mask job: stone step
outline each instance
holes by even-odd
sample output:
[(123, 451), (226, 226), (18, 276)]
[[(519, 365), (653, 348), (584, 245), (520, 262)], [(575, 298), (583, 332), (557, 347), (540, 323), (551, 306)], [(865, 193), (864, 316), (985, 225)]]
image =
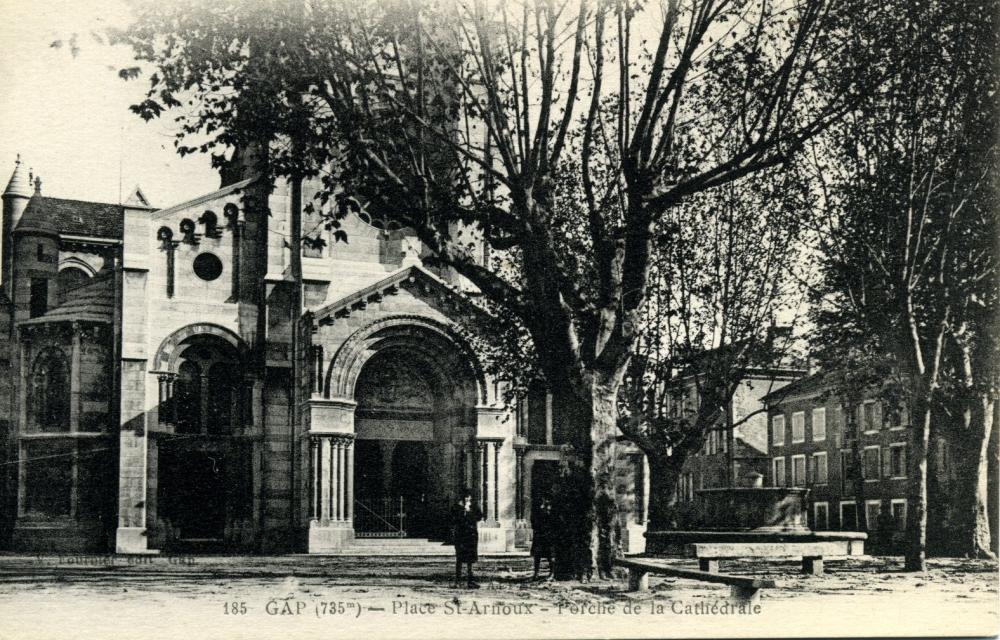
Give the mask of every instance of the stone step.
[(384, 546), (396, 546), (400, 545), (407, 546), (426, 546), (430, 545), (437, 546), (442, 546), (443, 542), (439, 541), (433, 541), (429, 539), (411, 538), (396, 538), (392, 537), (378, 538), (369, 538), (357, 537), (352, 541), (352, 545), (381, 547)]
[(453, 546), (444, 544), (440, 541), (416, 538), (355, 538), (350, 544), (335, 553), (335, 555), (402, 556), (447, 556), (455, 554)]

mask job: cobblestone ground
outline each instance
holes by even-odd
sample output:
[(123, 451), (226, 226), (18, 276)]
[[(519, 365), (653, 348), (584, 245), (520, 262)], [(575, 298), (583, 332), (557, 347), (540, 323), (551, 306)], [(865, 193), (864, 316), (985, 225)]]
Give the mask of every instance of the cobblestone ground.
[(260, 637), (443, 638), (738, 636), (935, 635), (995, 635), (998, 630), (998, 579), (996, 563), (934, 559), (927, 574), (904, 574), (900, 558), (867, 558), (827, 562), (827, 575), (816, 577), (799, 575), (796, 563), (735, 563), (723, 566), (723, 572), (773, 578), (780, 588), (763, 591), (758, 607), (733, 608), (727, 587), (682, 580), (652, 578), (649, 593), (626, 594), (623, 579), (569, 583), (531, 581), (530, 558), (489, 558), (478, 564), (480, 590), (457, 589), (451, 584), (453, 566), (448, 558), (216, 557), (155, 557), (138, 560), (120, 556), (0, 556), (0, 638), (139, 638), (255, 638)]

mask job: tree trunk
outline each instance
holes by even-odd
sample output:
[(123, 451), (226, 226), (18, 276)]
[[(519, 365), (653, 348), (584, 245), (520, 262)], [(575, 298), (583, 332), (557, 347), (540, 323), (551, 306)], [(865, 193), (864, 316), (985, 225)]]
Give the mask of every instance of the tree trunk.
[(913, 448), (909, 463), (909, 480), (907, 510), (906, 550), (904, 568), (908, 571), (926, 571), (927, 519), (928, 452), (931, 424), (931, 411), (924, 385), (918, 383), (911, 386), (915, 388), (912, 417), (913, 439)]
[(680, 498), (677, 494), (677, 489), (684, 461), (679, 461), (676, 457), (658, 453), (646, 452), (650, 470), (649, 509), (647, 523), (647, 531), (669, 530), (677, 528), (677, 505)]
[(953, 503), (958, 510), (957, 519), (961, 528), (958, 532), (958, 551), (967, 557), (973, 558), (996, 557), (991, 549), (990, 528), (988, 505), (989, 482), (988, 475), (989, 460), (988, 455), (993, 426), (994, 398), (988, 392), (971, 399), (962, 410), (958, 453), (955, 458), (964, 461), (958, 468), (959, 476), (956, 489), (953, 493)]
[(589, 579), (596, 571), (599, 577), (610, 577), (611, 563), (618, 547), (618, 518), (614, 484), (615, 458), (615, 445), (617, 438), (617, 386), (606, 381), (595, 381), (573, 392), (563, 392), (569, 401), (563, 403), (564, 420), (569, 424), (566, 432), (573, 440), (571, 450), (565, 452), (553, 501), (553, 512), (560, 529), (554, 557), (554, 576), (558, 579)]
[(991, 549), (994, 554), (1000, 555), (1000, 533), (998, 529), (1000, 525), (1000, 483), (998, 479), (1000, 475), (1000, 405), (994, 398), (992, 430), (990, 439), (987, 475), (988, 481), (987, 485), (988, 491), (988, 519), (991, 530)]

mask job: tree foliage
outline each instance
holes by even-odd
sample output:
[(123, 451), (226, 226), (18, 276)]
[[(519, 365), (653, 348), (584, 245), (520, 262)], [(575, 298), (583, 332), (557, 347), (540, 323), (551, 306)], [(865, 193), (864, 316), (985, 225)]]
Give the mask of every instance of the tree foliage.
[[(354, 201), (413, 229), (441, 263), (471, 281), (486, 298), (522, 326), (549, 387), (565, 397), (577, 466), (568, 465), (583, 488), (574, 544), (608, 569), (607, 533), (589, 505), (610, 502), (619, 385), (639, 339), (659, 229), (690, 224), (677, 208), (687, 199), (788, 162), (807, 141), (848, 113), (883, 69), (843, 63), (859, 59), (857, 38), (843, 28), (850, 16), (878, 13), (879, 7), (855, 0), (667, 0), (660, 5), (625, 0), (411, 1), (253, 0), (161, 2), (134, 0), (137, 22), (120, 37), (153, 69), (147, 99), (133, 109), (147, 119), (177, 113), (179, 152), (210, 152), (221, 165), (232, 148), (264, 144), (268, 151), (261, 175), (319, 179), (318, 205), (334, 225)], [(502, 254), (503, 269), (483, 256)]]
[[(957, 1), (901, 3), (885, 14), (882, 29), (895, 35), (887, 56), (906, 71), (889, 79), (866, 99), (861, 109), (833, 127), (814, 149), (817, 182), (826, 214), (819, 235), (823, 251), (822, 278), (814, 312), (823, 359), (854, 371), (855, 396), (866, 386), (880, 384), (890, 370), (904, 387), (916, 438), (911, 457), (907, 567), (922, 570), (926, 551), (927, 454), (933, 412), (941, 408), (954, 413), (971, 412), (970, 396), (979, 399), (979, 425), (962, 427), (982, 449), (983, 473), (997, 383), (996, 356), (997, 273), (996, 264), (997, 211), (994, 179), (997, 169), (995, 105), (997, 86), (991, 60), (996, 49), (995, 10), (989, 3)], [(936, 421), (935, 428), (945, 431), (944, 421)]]

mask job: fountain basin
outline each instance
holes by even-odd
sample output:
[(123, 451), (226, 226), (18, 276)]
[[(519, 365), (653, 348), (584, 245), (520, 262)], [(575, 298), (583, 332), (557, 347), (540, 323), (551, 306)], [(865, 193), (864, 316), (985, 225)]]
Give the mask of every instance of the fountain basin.
[(765, 532), (810, 532), (806, 516), (808, 489), (787, 487), (734, 487), (705, 489), (696, 492), (697, 514), (694, 528), (709, 530), (735, 530)]

